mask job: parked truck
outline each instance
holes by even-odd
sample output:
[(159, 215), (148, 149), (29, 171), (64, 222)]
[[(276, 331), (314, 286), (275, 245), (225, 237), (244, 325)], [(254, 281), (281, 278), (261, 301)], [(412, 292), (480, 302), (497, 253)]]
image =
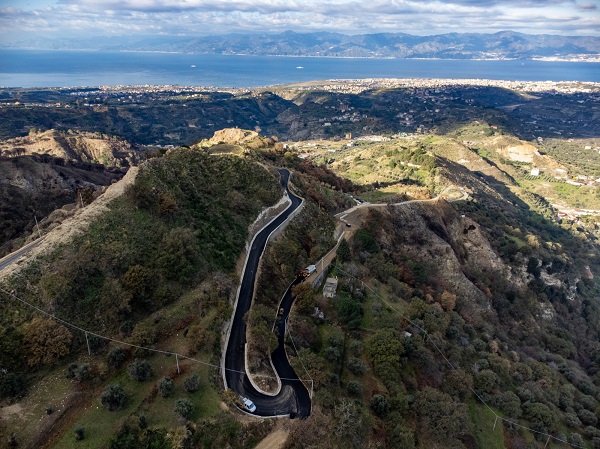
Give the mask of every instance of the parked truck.
[(309, 265), (309, 266), (300, 271), (300, 275), (306, 277), (310, 276), (310, 275), (316, 271), (316, 266), (314, 265)]

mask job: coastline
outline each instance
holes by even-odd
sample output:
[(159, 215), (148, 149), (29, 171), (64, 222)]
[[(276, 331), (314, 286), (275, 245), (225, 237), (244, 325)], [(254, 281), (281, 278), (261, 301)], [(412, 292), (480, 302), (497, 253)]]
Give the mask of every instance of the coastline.
[(208, 86), (219, 89), (254, 89), (319, 80), (406, 79), (419, 79), (488, 80), (487, 85), (495, 81), (511, 81), (523, 83), (550, 81), (581, 83), (600, 82), (600, 72), (594, 63), (495, 59), (476, 60), (428, 59), (366, 58), (334, 57), (230, 55), (127, 51), (44, 50), (0, 50), (0, 58), (4, 63), (0, 69), (0, 86), (7, 88), (43, 88), (106, 86)]
[[(563, 93), (586, 92), (600, 92), (600, 82), (587, 81), (583, 82), (575, 81), (528, 81), (475, 78), (470, 79), (456, 78), (365, 78), (345, 79), (341, 78), (333, 79), (319, 79), (254, 87), (222, 87), (199, 85), (160, 84), (133, 84), (76, 86), (62, 87), (12, 87), (0, 86), (1, 91), (22, 90), (35, 91), (39, 89), (48, 90), (64, 91), (76, 96), (86, 96), (94, 92), (101, 92), (107, 95), (146, 93), (150, 91), (161, 92), (194, 93), (200, 91), (225, 92), (237, 95), (252, 92), (276, 91), (280, 89), (314, 90), (319, 89), (344, 93), (353, 93), (370, 89), (409, 88), (430, 88), (460, 86), (465, 87), (494, 87), (505, 88), (522, 92), (545, 92), (554, 91)], [(0, 108), (8, 106), (8, 103), (0, 103)]]
[(0, 47), (0, 51), (27, 51), (50, 52), (83, 52), (106, 53), (161, 54), (184, 55), (221, 56), (257, 57), (290, 58), (308, 58), (341, 59), (376, 60), (425, 61), (520, 61), (525, 62), (529, 61), (548, 62), (589, 63), (600, 63), (600, 54), (596, 55), (589, 55), (585, 54), (566, 56), (533, 56), (529, 58), (503, 57), (471, 57), (453, 58), (431, 57), (410, 57), (373, 55), (369, 56), (350, 56), (307, 54), (302, 55), (286, 54), (254, 53), (217, 53), (195, 52), (172, 51), (162, 50), (128, 50), (126, 49), (120, 50), (85, 48), (75, 49), (71, 48), (57, 49), (49, 48), (45, 49), (26, 47)]

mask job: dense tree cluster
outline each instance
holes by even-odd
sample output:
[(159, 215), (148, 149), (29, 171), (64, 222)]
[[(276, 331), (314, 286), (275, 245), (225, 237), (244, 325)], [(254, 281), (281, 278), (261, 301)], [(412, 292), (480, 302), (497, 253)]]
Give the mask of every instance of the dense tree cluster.
[[(330, 419), (329, 444), (363, 445), (365, 435), (389, 447), (471, 447), (478, 437), (477, 423), (486, 409), (479, 406), (481, 399), (497, 414), (529, 426), (537, 439), (548, 433), (573, 443), (600, 441), (598, 348), (592, 337), (598, 333), (599, 306), (591, 300), (598, 291), (595, 281), (580, 279), (567, 300), (569, 278), (578, 277), (574, 259), (584, 247), (554, 225), (532, 219), (525, 229), (510, 231), (506, 238), (519, 238), (517, 255), (502, 253), (502, 242), (493, 241), (489, 257), (520, 270), (526, 281), (519, 285), (504, 281), (500, 273), (488, 270), (482, 253), (469, 254), (464, 245), (478, 225), (457, 227), (461, 216), (449, 206), (430, 208), (416, 204), (412, 210), (372, 211), (350, 241), (334, 271), (340, 282), (335, 300), (313, 299), (325, 310), (326, 322), (312, 320), (322, 338), (300, 350), (298, 355), (315, 379), (316, 406)], [(463, 280), (447, 280), (442, 262), (451, 259), (462, 269)], [(527, 432), (504, 425), (508, 431), (502, 445), (518, 444)], [(306, 333), (306, 317), (292, 317), (292, 327)], [(497, 226), (510, 226), (499, 218), (482, 232), (493, 234)], [(470, 208), (470, 216), (486, 224), (483, 210)], [(564, 287), (543, 282), (550, 275), (566, 280)], [(360, 427), (366, 418), (376, 423), (374, 433)], [(554, 311), (551, 319), (540, 317), (550, 303)], [(540, 245), (543, 240), (563, 243)], [(399, 311), (382, 306), (382, 300)], [(305, 291), (297, 293), (300, 299), (308, 295)], [(296, 360), (296, 369), (304, 370)]]

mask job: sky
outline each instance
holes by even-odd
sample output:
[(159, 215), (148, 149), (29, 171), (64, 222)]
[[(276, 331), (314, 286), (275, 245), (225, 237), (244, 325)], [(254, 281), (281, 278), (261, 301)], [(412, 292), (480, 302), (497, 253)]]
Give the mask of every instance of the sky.
[(350, 34), (362, 34), (382, 32), (400, 32), (419, 35), (428, 35), (455, 32), (477, 32), (490, 33), (507, 30), (533, 34), (544, 34), (600, 36), (600, 0), (171, 0), (0, 0), (0, 43), (18, 42), (32, 37), (53, 38), (87, 38), (95, 36), (149, 35), (200, 36), (235, 32), (274, 33), (289, 30), (298, 32), (329, 31)]

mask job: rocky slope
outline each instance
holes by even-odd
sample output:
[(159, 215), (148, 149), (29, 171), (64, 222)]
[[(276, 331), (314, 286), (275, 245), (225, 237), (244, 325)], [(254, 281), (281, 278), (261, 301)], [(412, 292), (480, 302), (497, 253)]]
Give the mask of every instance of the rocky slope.
[[(108, 210), (107, 204), (114, 199), (119, 197), (134, 183), (139, 167), (132, 167), (123, 178), (109, 186), (96, 188), (93, 192), (86, 190), (87, 197), (90, 203), (84, 201), (84, 207), (81, 207), (81, 203), (65, 205), (52, 211), (47, 217), (39, 220), (39, 227), (44, 236), (44, 240), (24, 257), (24, 260), (32, 260), (42, 254), (47, 254), (61, 244), (69, 243), (76, 236), (85, 232), (91, 223)], [(0, 279), (9, 277), (20, 270), (25, 264), (13, 264), (0, 272)], [(4, 244), (3, 248), (10, 248), (10, 242)]]
[(110, 167), (125, 167), (136, 165), (139, 161), (139, 152), (133, 146), (123, 139), (104, 135), (100, 133), (80, 132), (63, 132), (52, 129), (41, 132), (33, 131), (27, 136), (8, 139), (0, 142), (0, 155), (11, 157), (31, 154), (49, 155), (67, 160), (89, 163), (98, 163)]
[(121, 178), (123, 174), (120, 169), (108, 170), (101, 166), (71, 162), (63, 159), (45, 155), (34, 156), (0, 157), (0, 224), (0, 256), (10, 252), (16, 244), (9, 241), (34, 230), (35, 218), (39, 221), (56, 209), (70, 203), (90, 203), (100, 186), (106, 186)]

